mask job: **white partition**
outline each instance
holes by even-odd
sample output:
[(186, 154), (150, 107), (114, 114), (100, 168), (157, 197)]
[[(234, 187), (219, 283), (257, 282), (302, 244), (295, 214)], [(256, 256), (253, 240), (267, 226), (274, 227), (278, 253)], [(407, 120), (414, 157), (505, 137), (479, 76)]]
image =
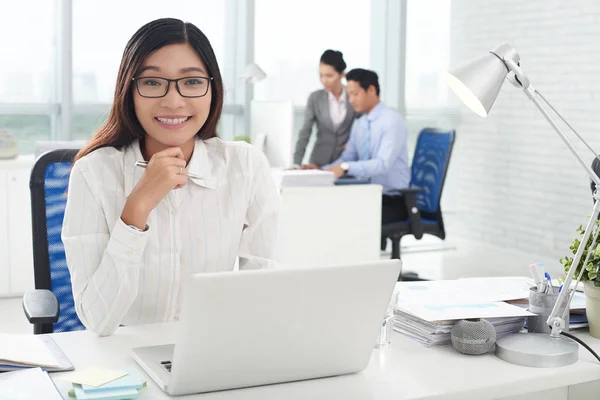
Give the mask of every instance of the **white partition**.
[(252, 143), (262, 147), (271, 167), (280, 168), (285, 168), (291, 166), (293, 146), (292, 140), (294, 136), (294, 109), (292, 101), (252, 101), (251, 105), (250, 130), (250, 139)]
[(2, 169), (0, 169), (0, 189), (0, 296), (7, 295), (10, 291), (10, 267), (9, 238), (10, 234), (8, 226), (8, 173)]
[(382, 187), (378, 185), (350, 185), (346, 186), (302, 187), (286, 187), (280, 189), (282, 205), (280, 220), (279, 245), (278, 259), (285, 265), (298, 267), (327, 266), (379, 261), (380, 257), (381, 209)]

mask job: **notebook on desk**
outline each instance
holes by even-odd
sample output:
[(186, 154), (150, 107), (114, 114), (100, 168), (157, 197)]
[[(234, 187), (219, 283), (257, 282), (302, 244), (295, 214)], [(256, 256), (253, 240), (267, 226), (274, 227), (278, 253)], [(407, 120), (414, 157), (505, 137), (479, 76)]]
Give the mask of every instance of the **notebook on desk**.
[(342, 176), (336, 180), (335, 180), (334, 184), (337, 185), (353, 185), (366, 184), (370, 184), (371, 182), (370, 178), (359, 178), (354, 176), (348, 175), (344, 175), (346, 176)]
[(75, 369), (70, 361), (49, 335), (29, 335), (0, 333), (0, 372), (17, 370), (40, 366), (43, 370), (51, 372), (68, 371)]

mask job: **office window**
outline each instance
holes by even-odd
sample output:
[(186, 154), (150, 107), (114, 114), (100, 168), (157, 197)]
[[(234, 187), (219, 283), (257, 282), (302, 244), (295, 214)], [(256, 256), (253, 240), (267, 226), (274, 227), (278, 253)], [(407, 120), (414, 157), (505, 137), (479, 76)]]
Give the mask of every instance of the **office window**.
[(75, 103), (111, 103), (113, 98), (116, 78), (123, 51), (128, 40), (144, 24), (158, 18), (171, 17), (194, 23), (208, 36), (221, 66), (224, 61), (224, 47), (226, 23), (225, 1), (193, 0), (173, 0), (168, 3), (158, 0), (148, 0), (141, 2), (133, 2), (118, 0), (75, 0), (73, 6), (73, 90)]
[(31, 154), (34, 152), (36, 141), (41, 140), (47, 140), (50, 138), (52, 117), (49, 115), (4, 115), (0, 114), (0, 131), (7, 131), (17, 138), (19, 152), (22, 154)]
[(71, 139), (76, 140), (85, 140), (89, 139), (94, 132), (103, 124), (107, 117), (109, 113), (83, 113), (81, 114), (77, 114), (73, 116), (72, 131), (72, 135)]
[(258, 100), (292, 100), (295, 105), (304, 106), (310, 92), (320, 88), (318, 66), (320, 57), (324, 50), (331, 48), (342, 52), (349, 69), (358, 67), (369, 68), (371, 29), (371, 0), (308, 0), (295, 2), (276, 0), (255, 0), (255, 61), (267, 74), (267, 78), (254, 86), (254, 98)]
[(54, 1), (24, 1), (4, 2), (0, 7), (0, 47), (2, 54), (0, 65), (0, 103), (47, 103), (52, 101), (55, 88), (54, 70), (55, 52), (54, 40), (56, 27), (55, 20), (56, 7)]
[(0, 47), (2, 55), (0, 65), (0, 130), (7, 130), (16, 137), (22, 154), (32, 149), (36, 140), (48, 140), (51, 135), (51, 115), (35, 115), (52, 109), (51, 104), (55, 99), (55, 39), (57, 6), (55, 1), (38, 1), (6, 2), (0, 3)]
[(407, 109), (414, 108), (433, 108), (446, 107), (448, 103), (448, 90), (445, 82), (444, 73), (448, 69), (450, 60), (451, 4), (451, 0), (420, 0), (407, 2), (406, 55), (406, 92), (405, 97)]
[[(194, 23), (206, 34), (212, 45), (221, 68), (223, 68), (225, 49), (225, 29), (229, 28), (226, 23), (226, 1), (193, 0), (173, 0), (169, 3), (157, 0), (147, 0), (143, 2), (133, 2), (118, 0), (76, 0), (73, 4), (73, 93), (76, 113), (78, 104), (111, 104), (113, 99), (116, 79), (123, 51), (128, 40), (144, 24), (158, 18), (171, 17)], [(74, 138), (84, 139), (90, 136), (107, 116), (98, 113), (94, 115), (78, 116), (74, 117), (73, 132)]]

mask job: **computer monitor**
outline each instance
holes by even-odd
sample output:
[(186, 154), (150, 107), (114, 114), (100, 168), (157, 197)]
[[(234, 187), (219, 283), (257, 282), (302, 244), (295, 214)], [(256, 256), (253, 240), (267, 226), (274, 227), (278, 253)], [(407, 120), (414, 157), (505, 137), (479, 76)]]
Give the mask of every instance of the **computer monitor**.
[(292, 101), (253, 101), (251, 104), (251, 116), (250, 121), (251, 143), (260, 147), (266, 156), (272, 168), (286, 168), (292, 165), (292, 159), (294, 128), (294, 109)]

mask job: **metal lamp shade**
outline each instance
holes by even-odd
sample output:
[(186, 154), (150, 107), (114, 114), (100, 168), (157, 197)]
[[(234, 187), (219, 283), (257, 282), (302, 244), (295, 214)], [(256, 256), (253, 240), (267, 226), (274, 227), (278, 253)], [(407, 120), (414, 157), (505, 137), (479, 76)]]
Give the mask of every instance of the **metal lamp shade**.
[(494, 103), (503, 84), (508, 71), (508, 69), (503, 60), (491, 52), (472, 60), (450, 71), (446, 75), (446, 80), (451, 89), (464, 104), (474, 112), (482, 117), (486, 117)]

